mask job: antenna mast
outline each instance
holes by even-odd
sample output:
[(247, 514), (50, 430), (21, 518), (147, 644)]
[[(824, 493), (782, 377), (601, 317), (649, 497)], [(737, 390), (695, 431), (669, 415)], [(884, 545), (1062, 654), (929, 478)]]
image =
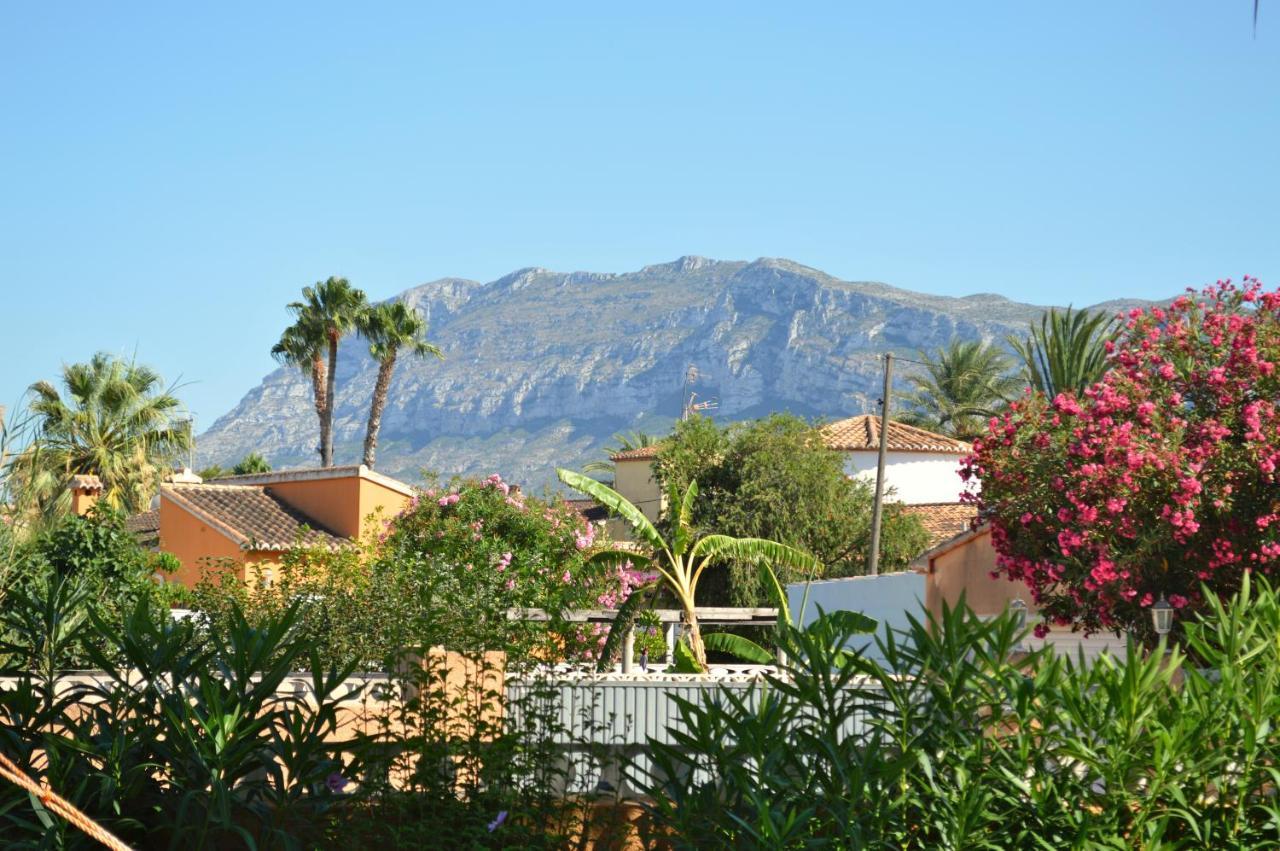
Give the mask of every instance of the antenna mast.
[(686, 369), (682, 393), (682, 411), (680, 419), (684, 421), (696, 414), (718, 408), (718, 399), (713, 398), (697, 403), (697, 394), (691, 389), (691, 385), (697, 382), (699, 378), (706, 378), (699, 371), (695, 365), (691, 365)]

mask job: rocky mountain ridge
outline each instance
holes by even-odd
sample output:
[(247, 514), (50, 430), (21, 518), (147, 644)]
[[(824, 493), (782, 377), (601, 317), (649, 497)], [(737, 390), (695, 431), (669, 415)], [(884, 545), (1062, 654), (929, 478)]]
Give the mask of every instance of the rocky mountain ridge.
[[(455, 277), (422, 284), (397, 296), (422, 311), (430, 324), (430, 336), (447, 358), (399, 363), (382, 426), (378, 470), (416, 483), (424, 469), (446, 476), (497, 472), (536, 489), (552, 482), (554, 466), (578, 466), (596, 457), (615, 432), (632, 429), (664, 433), (681, 411), (687, 367), (696, 366), (700, 376), (691, 389), (703, 400), (717, 400), (716, 418), (730, 421), (784, 409), (810, 417), (832, 418), (873, 411), (880, 379), (879, 353), (888, 350), (911, 357), (955, 339), (998, 339), (1022, 330), (1045, 309), (989, 293), (955, 298), (911, 292), (880, 283), (844, 281), (789, 260), (721, 261), (689, 256), (629, 273), (561, 273), (539, 268), (521, 269), (487, 284)], [(317, 428), (308, 380), (296, 369), (276, 369), (197, 440), (201, 464), (229, 464), (256, 450), (278, 467), (314, 465)], [(341, 345), (335, 425), (337, 464), (358, 461), (376, 368), (362, 341), (351, 337)], [(1129, 302), (1107, 302), (1113, 310)]]

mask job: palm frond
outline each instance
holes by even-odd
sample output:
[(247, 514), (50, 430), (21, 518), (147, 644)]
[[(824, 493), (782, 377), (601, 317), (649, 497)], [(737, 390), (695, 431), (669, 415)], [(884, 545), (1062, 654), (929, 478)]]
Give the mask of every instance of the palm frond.
[(559, 467), (556, 471), (559, 480), (568, 486), (593, 498), (599, 503), (628, 522), (644, 542), (658, 551), (666, 550), (666, 543), (653, 525), (640, 510), (624, 497), (611, 488), (583, 474)]

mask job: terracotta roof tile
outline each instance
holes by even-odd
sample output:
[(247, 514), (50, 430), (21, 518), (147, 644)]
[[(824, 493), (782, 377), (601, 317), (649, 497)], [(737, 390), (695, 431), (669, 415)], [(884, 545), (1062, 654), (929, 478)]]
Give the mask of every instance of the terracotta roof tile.
[[(837, 421), (823, 426), (820, 431), (825, 444), (829, 449), (847, 451), (878, 451), (880, 438), (880, 417), (872, 415), (861, 415)], [(929, 452), (967, 454), (973, 449), (970, 444), (953, 438), (895, 421), (889, 420), (887, 449), (902, 452)]]
[(124, 522), (126, 530), (136, 535), (158, 532), (160, 524), (159, 509), (153, 509), (148, 511), (128, 516)]
[(659, 451), (657, 444), (638, 448), (625, 450), (615, 453), (610, 456), (610, 460), (615, 461), (643, 460), (656, 458)]
[(134, 536), (142, 546), (154, 549), (158, 544), (160, 522), (158, 509), (155, 509), (128, 516), (124, 522), (125, 529)]
[(586, 520), (590, 522), (602, 521), (608, 519), (608, 510), (591, 499), (567, 499), (563, 501)]
[(346, 540), (305, 515), (272, 496), (267, 488), (243, 485), (209, 484), (189, 485), (175, 484), (165, 486), (162, 492), (183, 507), (221, 527), (223, 532), (238, 540), (243, 548), (253, 550), (284, 550), (301, 543), (310, 546), (338, 546)]
[(969, 530), (977, 514), (976, 506), (964, 503), (934, 503), (926, 504), (907, 505), (903, 507), (904, 514), (918, 516), (930, 537), (928, 548), (932, 549), (941, 543)]
[(98, 476), (93, 474), (78, 474), (71, 477), (70, 486), (72, 490), (79, 490), (95, 492), (99, 492), (104, 489), (104, 485)]

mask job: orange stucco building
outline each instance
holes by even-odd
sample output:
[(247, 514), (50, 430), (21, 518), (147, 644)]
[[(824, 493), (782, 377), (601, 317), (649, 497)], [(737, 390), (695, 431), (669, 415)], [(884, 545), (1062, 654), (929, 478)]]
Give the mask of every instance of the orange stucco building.
[[(936, 617), (940, 616), (943, 604), (953, 607), (959, 603), (962, 594), (967, 605), (979, 617), (992, 617), (1000, 614), (1017, 599), (1026, 604), (1030, 624), (1039, 622), (1038, 609), (1027, 586), (1023, 583), (991, 575), (996, 566), (996, 555), (989, 526), (981, 525), (937, 545), (923, 557), (926, 580), (925, 606)], [(1046, 637), (1025, 639), (1025, 647), (1032, 648), (1046, 644), (1070, 658), (1095, 659), (1103, 652), (1122, 659), (1127, 651), (1125, 636), (1111, 633), (1084, 634), (1061, 626), (1050, 625)]]
[(940, 617), (944, 601), (948, 607), (955, 607), (963, 596), (968, 606), (979, 616), (999, 615), (1014, 599), (1023, 601), (1031, 612), (1036, 608), (1027, 585), (1002, 578), (993, 578), (991, 574), (996, 569), (996, 556), (989, 527), (983, 525), (951, 538), (936, 546), (921, 558), (926, 564), (926, 609), (936, 617)]
[(174, 476), (160, 488), (158, 509), (130, 519), (130, 526), (139, 537), (153, 532), (157, 549), (173, 554), (182, 565), (170, 580), (192, 588), (210, 567), (231, 568), (242, 581), (270, 580), (284, 553), (297, 545), (339, 547), (369, 531), (371, 523), (397, 515), (415, 495), (411, 486), (360, 465), (234, 476), (205, 482), (190, 474)]

